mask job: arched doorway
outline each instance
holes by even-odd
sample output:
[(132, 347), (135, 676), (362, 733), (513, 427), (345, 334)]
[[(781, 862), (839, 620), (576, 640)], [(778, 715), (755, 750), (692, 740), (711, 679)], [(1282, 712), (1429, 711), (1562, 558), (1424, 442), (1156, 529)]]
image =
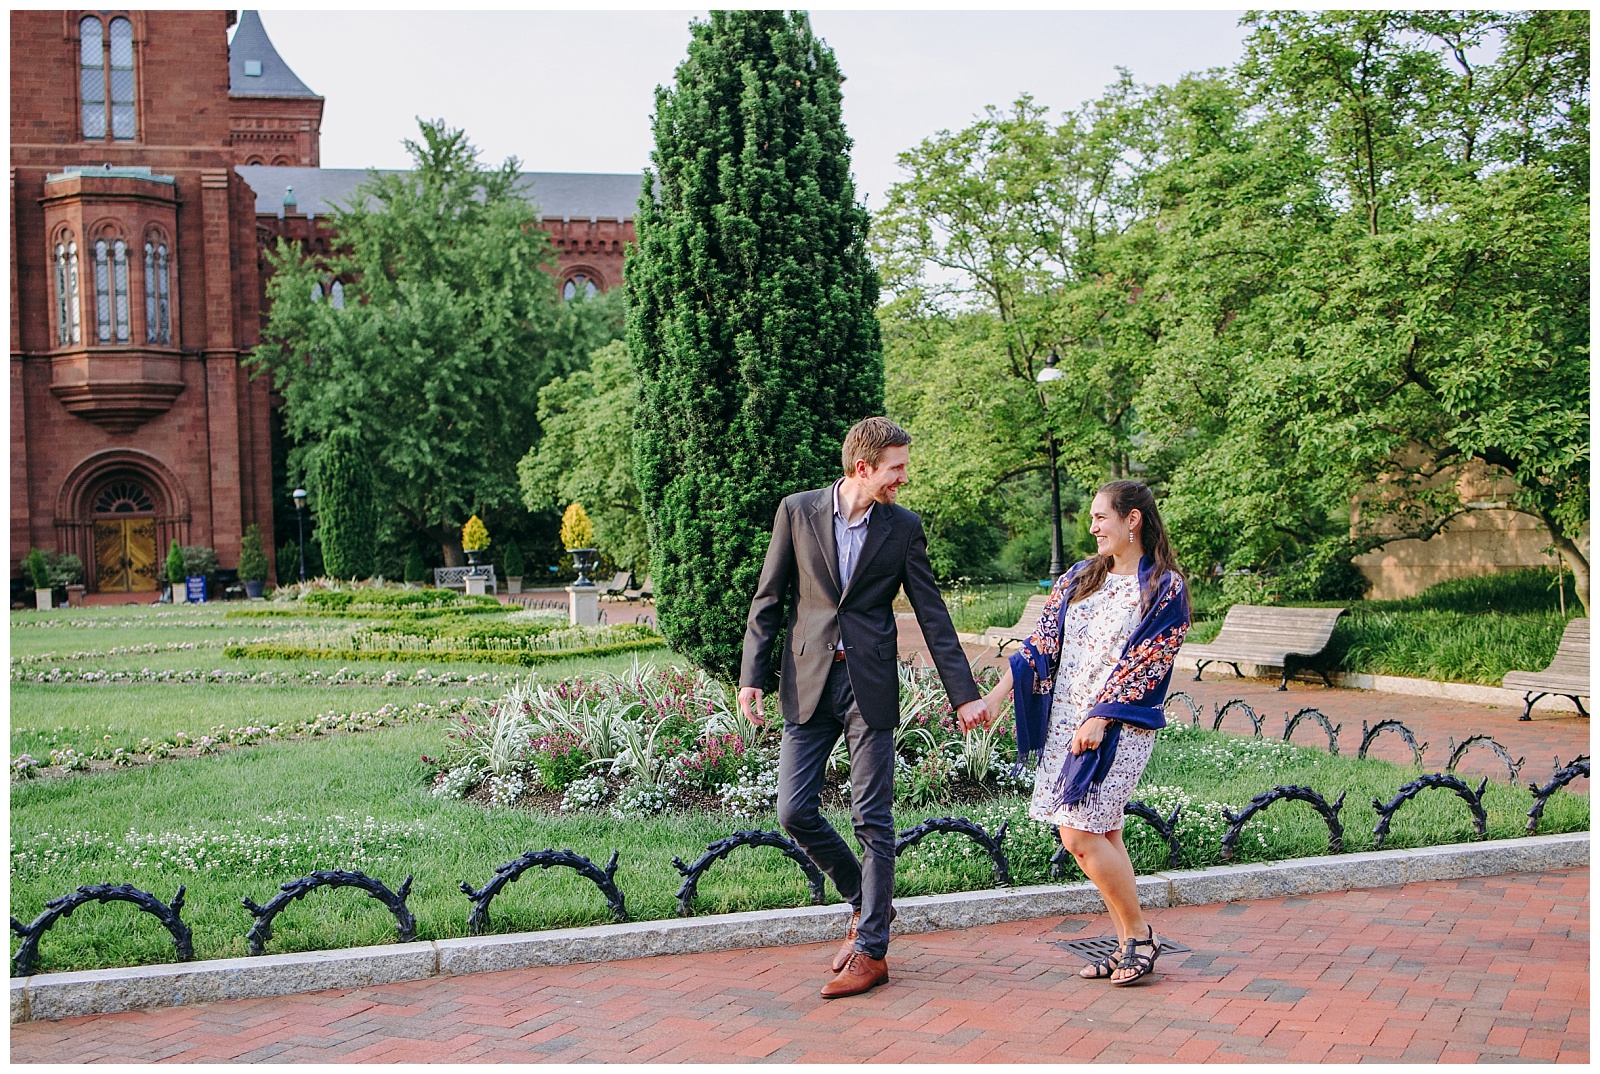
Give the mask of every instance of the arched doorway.
[(159, 572), (155, 497), (141, 481), (119, 476), (93, 494), (91, 502), (96, 585), (96, 592), (149, 592), (159, 589)]

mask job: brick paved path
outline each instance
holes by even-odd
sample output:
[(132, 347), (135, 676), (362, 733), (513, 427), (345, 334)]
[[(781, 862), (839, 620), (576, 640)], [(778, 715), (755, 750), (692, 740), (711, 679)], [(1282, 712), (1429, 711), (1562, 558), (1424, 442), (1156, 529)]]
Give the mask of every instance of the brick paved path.
[(11, 1059), (19, 1062), (168, 1061), (878, 1061), (882, 1062), (1207, 1061), (1589, 1061), (1588, 868), (1155, 911), (1159, 929), (1195, 950), (1162, 958), (1160, 979), (1129, 990), (1074, 978), (1082, 962), (1050, 942), (1104, 932), (1104, 917), (1061, 917), (897, 938), (890, 951), (892, 982), (862, 997), (825, 1002), (818, 995), (832, 943), (501, 972), (377, 987), (12, 1026)]

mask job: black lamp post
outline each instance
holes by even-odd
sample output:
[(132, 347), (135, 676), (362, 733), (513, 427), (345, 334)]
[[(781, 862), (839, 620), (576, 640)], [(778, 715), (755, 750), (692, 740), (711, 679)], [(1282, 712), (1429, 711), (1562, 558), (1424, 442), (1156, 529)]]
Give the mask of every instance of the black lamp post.
[(298, 542), (299, 558), (299, 581), (306, 582), (304, 521), (304, 509), (308, 493), (302, 488), (297, 488), (291, 493), (296, 507), (299, 538)]
[[(1062, 517), (1059, 476), (1057, 466), (1058, 446), (1052, 430), (1047, 430), (1047, 455), (1049, 464), (1052, 505), (1051, 521), (1052, 525), (1051, 558), (1049, 573), (1053, 579), (1057, 577), (1065, 570), (1063, 559)], [(1057, 366), (1059, 359), (1058, 351), (1053, 347), (1043, 367), (1036, 376), (1036, 382), (1042, 384), (1061, 379), (1065, 375)], [(1041, 404), (1047, 406), (1041, 390)]]

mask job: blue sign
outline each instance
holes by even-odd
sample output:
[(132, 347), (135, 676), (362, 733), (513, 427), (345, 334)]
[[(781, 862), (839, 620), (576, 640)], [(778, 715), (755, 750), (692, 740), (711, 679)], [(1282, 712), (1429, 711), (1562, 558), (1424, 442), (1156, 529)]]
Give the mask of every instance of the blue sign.
[(207, 580), (205, 576), (189, 576), (186, 580), (186, 601), (195, 603), (207, 601)]

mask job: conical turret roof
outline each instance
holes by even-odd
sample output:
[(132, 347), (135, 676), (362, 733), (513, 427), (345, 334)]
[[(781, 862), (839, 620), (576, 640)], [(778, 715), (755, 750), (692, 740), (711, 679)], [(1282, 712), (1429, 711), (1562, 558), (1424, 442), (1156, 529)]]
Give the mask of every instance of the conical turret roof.
[(247, 10), (242, 12), (239, 25), (229, 46), (230, 95), (242, 96), (303, 97), (313, 98), (320, 97), (300, 80), (279, 55), (267, 34), (257, 11)]

